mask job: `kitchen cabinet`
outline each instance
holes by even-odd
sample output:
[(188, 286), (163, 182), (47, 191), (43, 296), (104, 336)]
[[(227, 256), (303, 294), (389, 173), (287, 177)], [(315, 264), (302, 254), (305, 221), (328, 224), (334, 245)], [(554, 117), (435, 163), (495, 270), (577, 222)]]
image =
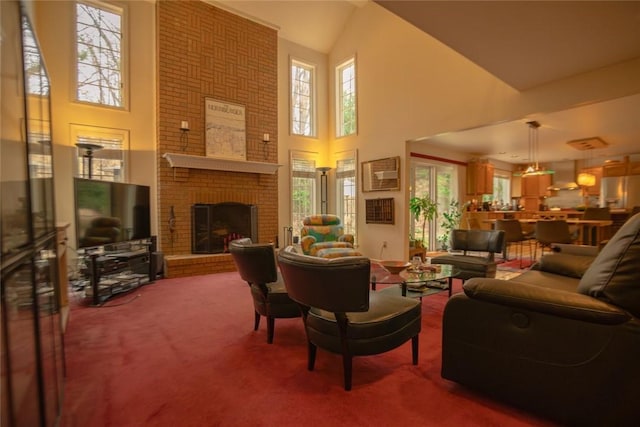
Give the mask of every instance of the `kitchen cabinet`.
[(628, 169), (629, 163), (625, 162), (611, 162), (603, 165), (602, 170), (602, 177), (616, 177), (628, 175)]
[(522, 197), (539, 197), (548, 196), (549, 192), (548, 188), (552, 183), (551, 179), (551, 175), (535, 175), (533, 176), (524, 176), (521, 178), (522, 192), (521, 191)]
[(466, 189), (467, 195), (472, 195), (493, 194), (493, 186), (494, 166), (486, 160), (481, 160), (479, 161), (470, 161), (467, 166), (466, 185)]
[(635, 161), (637, 162), (630, 162), (628, 165), (628, 174), (631, 175), (640, 175), (640, 161)]
[(600, 196), (601, 183), (603, 172), (602, 167), (591, 167), (589, 168), (584, 168), (580, 170), (580, 173), (589, 173), (595, 176), (596, 180), (594, 186), (584, 188), (586, 195), (593, 196)]

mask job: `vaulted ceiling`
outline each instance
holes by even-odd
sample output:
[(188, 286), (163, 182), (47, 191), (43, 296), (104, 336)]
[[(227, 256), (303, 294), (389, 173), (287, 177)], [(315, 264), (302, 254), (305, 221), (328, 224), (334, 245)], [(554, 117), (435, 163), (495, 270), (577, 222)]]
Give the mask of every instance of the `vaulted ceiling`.
[[(629, 60), (640, 58), (640, 1), (457, 1), (373, 0), (378, 4), (447, 45), (517, 90), (526, 90), (536, 86)], [(620, 99), (582, 106), (569, 110), (535, 115), (542, 125), (539, 131), (540, 145), (540, 161), (584, 158), (584, 154), (564, 144), (560, 147), (557, 142), (599, 136), (611, 144), (599, 155), (608, 156), (640, 152), (640, 122), (637, 118), (640, 110), (640, 94)], [(370, 0), (339, 0), (325, 1), (223, 0), (214, 3), (277, 28), (281, 37), (321, 52), (329, 52), (354, 10)], [(435, 136), (425, 135), (425, 143), (441, 144), (465, 152), (482, 155), (513, 163), (525, 162), (528, 154), (525, 142), (528, 131), (524, 120), (490, 125), (485, 127)]]

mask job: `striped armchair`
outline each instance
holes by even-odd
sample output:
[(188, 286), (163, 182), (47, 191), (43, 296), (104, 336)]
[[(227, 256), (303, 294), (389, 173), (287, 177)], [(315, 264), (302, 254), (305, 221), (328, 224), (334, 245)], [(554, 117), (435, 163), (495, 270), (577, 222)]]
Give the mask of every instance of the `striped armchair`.
[(349, 234), (344, 234), (344, 230), (340, 218), (335, 215), (328, 215), (315, 215), (304, 218), (301, 233), (301, 247), (304, 254), (308, 255), (317, 256), (319, 251), (323, 249), (342, 248), (353, 249), (354, 241), (353, 235)]

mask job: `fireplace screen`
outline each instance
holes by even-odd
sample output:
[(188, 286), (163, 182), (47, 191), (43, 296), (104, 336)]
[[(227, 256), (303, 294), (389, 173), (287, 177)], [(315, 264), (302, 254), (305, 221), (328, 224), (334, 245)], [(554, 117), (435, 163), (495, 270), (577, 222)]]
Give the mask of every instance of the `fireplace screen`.
[(257, 206), (228, 202), (216, 204), (197, 204), (192, 206), (192, 253), (204, 253), (211, 254), (228, 252), (228, 245), (230, 241), (241, 238), (248, 237), (254, 242), (258, 242), (257, 223)]

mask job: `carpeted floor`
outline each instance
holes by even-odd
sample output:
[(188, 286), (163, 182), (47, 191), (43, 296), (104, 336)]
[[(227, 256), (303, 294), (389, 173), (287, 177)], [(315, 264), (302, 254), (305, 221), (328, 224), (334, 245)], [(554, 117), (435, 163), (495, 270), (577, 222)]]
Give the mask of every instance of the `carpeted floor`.
[[(253, 332), (253, 308), (247, 286), (235, 273), (162, 280), (112, 300), (100, 308), (77, 305), (72, 309), (65, 339), (67, 375), (62, 427), (136, 426), (400, 426), (550, 426), (554, 425), (440, 378), (441, 315), (448, 296), (446, 292), (424, 298), (419, 364), (412, 366), (410, 343), (382, 355), (355, 358), (354, 363), (353, 390), (345, 393), (342, 383), (342, 364), (339, 356), (318, 350), (315, 372), (306, 370), (306, 343), (301, 319), (277, 319), (274, 344), (266, 344), (266, 326), (264, 318), (258, 331)], [(455, 281), (455, 292), (460, 292), (460, 281)]]

